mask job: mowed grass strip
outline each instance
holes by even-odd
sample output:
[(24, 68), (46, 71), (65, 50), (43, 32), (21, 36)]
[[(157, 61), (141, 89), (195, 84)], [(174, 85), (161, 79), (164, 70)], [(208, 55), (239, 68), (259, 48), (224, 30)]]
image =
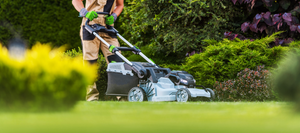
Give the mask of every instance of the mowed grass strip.
[(174, 132), (172, 133), (183, 132), (187, 133), (190, 132), (244, 132), (264, 132), (276, 133), (283, 132), (300, 132), (300, 115), (295, 112), (290, 103), (280, 102), (190, 102), (186, 103), (168, 102), (146, 102), (138, 103), (109, 101), (111, 102), (79, 102), (75, 108), (71, 112), (51, 113), (0, 113), (0, 133), (20, 132), (24, 133), (37, 133), (76, 132), (80, 133), (119, 132), (123, 133), (132, 132)]

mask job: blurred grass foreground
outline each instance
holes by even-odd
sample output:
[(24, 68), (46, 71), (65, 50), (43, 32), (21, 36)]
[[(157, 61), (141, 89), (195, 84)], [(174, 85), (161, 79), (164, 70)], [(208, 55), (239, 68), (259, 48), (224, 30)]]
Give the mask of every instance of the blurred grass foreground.
[(80, 100), (84, 100), (85, 92), (85, 88), (87, 85), (92, 83), (96, 75), (96, 66), (83, 65), (82, 59), (78, 58), (71, 58), (63, 55), (64, 48), (51, 49), (50, 45), (43, 45), (38, 43), (30, 50), (25, 51), (24, 58), (13, 58), (8, 50), (0, 45), (0, 111), (47, 111), (68, 110), (73, 107)]
[(300, 133), (300, 128), (299, 124), (300, 120), (300, 115), (295, 113), (290, 103), (282, 102), (190, 102), (186, 103), (168, 102), (145, 102), (139, 103), (111, 101), (107, 102), (80, 102), (76, 104), (75, 108), (68, 112), (44, 113), (0, 113), (0, 132), (3, 133), (87, 133), (145, 133), (198, 133), (202, 132), (225, 133)]

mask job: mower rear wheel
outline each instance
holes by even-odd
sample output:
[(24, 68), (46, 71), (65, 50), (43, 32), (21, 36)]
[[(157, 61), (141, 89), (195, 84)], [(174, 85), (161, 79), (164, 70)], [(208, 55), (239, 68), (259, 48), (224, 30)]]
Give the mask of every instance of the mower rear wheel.
[(133, 102), (140, 102), (145, 101), (147, 100), (145, 92), (142, 88), (136, 87), (134, 87), (129, 91), (128, 96), (128, 101)]
[(210, 93), (211, 97), (210, 96), (209, 100), (212, 101), (215, 99), (215, 94), (213, 90), (209, 88), (206, 88), (209, 93)]
[(179, 89), (176, 93), (176, 101), (179, 102), (186, 102), (191, 100), (191, 94), (189, 90), (185, 88), (183, 88)]

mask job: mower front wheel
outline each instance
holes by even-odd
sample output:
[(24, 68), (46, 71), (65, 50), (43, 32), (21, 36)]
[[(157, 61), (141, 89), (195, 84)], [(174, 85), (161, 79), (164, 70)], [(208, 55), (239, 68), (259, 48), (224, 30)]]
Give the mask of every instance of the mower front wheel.
[(182, 88), (178, 90), (176, 94), (176, 101), (179, 102), (186, 102), (191, 100), (191, 95), (190, 91), (186, 88)]
[(140, 102), (145, 101), (147, 100), (145, 92), (142, 88), (136, 87), (134, 87), (129, 91), (128, 96), (128, 101), (133, 102)]

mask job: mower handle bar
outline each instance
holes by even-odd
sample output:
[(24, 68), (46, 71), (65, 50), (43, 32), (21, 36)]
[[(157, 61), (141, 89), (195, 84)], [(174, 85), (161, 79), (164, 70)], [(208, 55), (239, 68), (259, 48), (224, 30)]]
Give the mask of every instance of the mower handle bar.
[(105, 15), (109, 15), (110, 16), (109, 12), (95, 12), (98, 14)]
[[(107, 15), (109, 16), (112, 15), (107, 12), (95, 12), (98, 14), (103, 15)], [(85, 24), (86, 26), (90, 26), (88, 24), (90, 21), (88, 18)]]
[[(99, 25), (98, 28), (99, 31), (111, 34), (116, 34), (119, 32), (113, 28), (108, 29), (106, 28), (105, 27), (105, 26), (97, 24)], [(94, 30), (95, 31), (92, 27), (94, 26), (90, 25), (89, 24), (90, 20), (88, 18), (85, 23), (85, 26), (88, 31), (89, 31), (92, 35)], [(106, 15), (110, 16), (111, 15), (107, 12), (97, 12), (97, 14)]]
[[(143, 57), (146, 61), (153, 65), (155, 65), (158, 69), (158, 66), (146, 56), (141, 52), (138, 54)], [(131, 47), (132, 47), (134, 46), (130, 43), (117, 32), (116, 33), (116, 35), (121, 39), (127, 44)], [(90, 20), (88, 18), (85, 24), (87, 30), (88, 30), (92, 29), (89, 24)], [(129, 64), (133, 64), (119, 53), (117, 52), (116, 54), (124, 60), (124, 58), (125, 58), (125, 62), (129, 62)], [(96, 12), (97, 14), (106, 15), (111, 16), (109, 15), (112, 15), (107, 12)], [(97, 36), (101, 41), (105, 41), (103, 40), (102, 39), (102, 38), (96, 34), (92, 32), (89, 33), (96, 35), (94, 36)], [(104, 30), (109, 30), (105, 28)], [(105, 44), (108, 45), (109, 48), (109, 44)], [(117, 31), (117, 30), (113, 28), (116, 31)]]

